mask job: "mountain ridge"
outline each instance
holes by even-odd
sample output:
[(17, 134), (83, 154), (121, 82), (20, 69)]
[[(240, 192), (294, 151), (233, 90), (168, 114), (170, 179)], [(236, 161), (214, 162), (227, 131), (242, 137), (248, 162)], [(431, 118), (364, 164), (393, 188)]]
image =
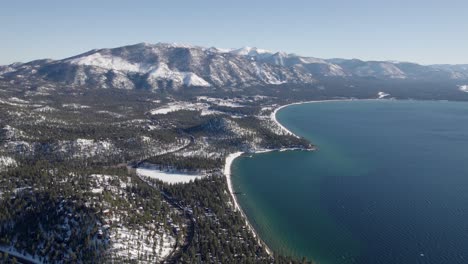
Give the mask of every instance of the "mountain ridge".
[(459, 80), (468, 80), (468, 65), (425, 65), (408, 62), (376, 61), (365, 61), (357, 59), (324, 59), (302, 56), (291, 53), (270, 51), (253, 47), (245, 47), (238, 49), (222, 49), (214, 47), (207, 48), (188, 44), (164, 43), (151, 44), (147, 43), (140, 43), (116, 48), (95, 49), (73, 56), (58, 60), (45, 59), (0, 66), (0, 79), (20, 83), (25, 80), (35, 79), (70, 86), (85, 86), (97, 88), (138, 89), (158, 90), (163, 89), (176, 89), (194, 87), (246, 87), (258, 85), (275, 85), (287, 83), (305, 84), (314, 83), (323, 78), (361, 78), (425, 80), (436, 79)]

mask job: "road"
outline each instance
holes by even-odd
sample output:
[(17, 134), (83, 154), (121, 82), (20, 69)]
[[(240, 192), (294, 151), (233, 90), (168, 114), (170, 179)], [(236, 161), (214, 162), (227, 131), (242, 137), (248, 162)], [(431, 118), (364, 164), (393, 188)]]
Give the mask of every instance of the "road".
[[(8, 254), (8, 258), (12, 263), (14, 257), (16, 259), (16, 263), (21, 264), (37, 264), (41, 262), (36, 261), (32, 261), (28, 259), (27, 259), (22, 256), (21, 255), (8, 252), (6, 250), (2, 249), (0, 249), (0, 253), (4, 254), (2, 255)], [(2, 262), (3, 264), (4, 259), (2, 258), (0, 258), (0, 262)]]
[(174, 199), (162, 191), (161, 192), (162, 195), (167, 202), (176, 209), (180, 211), (185, 217), (187, 221), (187, 233), (185, 237), (185, 241), (181, 248), (176, 246), (175, 250), (165, 259), (163, 263), (169, 263), (167, 264), (176, 263), (180, 263), (178, 261), (181, 257), (183, 252), (186, 252), (190, 246), (193, 242), (196, 226), (196, 222), (194, 218), (192, 213), (188, 211), (182, 206)]

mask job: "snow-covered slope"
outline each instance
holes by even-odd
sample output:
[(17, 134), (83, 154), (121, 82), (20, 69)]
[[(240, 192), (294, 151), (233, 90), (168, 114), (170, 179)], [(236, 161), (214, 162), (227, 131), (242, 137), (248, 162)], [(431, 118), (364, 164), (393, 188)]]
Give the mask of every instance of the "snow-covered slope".
[(87, 56), (75, 58), (67, 61), (73, 64), (91, 66), (99, 67), (104, 69), (111, 70), (127, 72), (141, 72), (147, 70), (140, 65), (142, 64), (132, 63), (122, 58), (117, 56), (113, 56), (109, 54), (101, 54), (100, 52), (96, 52)]
[(156, 86), (158, 81), (170, 81), (174, 82), (178, 86), (184, 85), (187, 86), (195, 86), (208, 87), (211, 85), (207, 81), (192, 72), (182, 72), (175, 70), (171, 70), (166, 63), (160, 63), (157, 69), (151, 70), (148, 74), (148, 81)]

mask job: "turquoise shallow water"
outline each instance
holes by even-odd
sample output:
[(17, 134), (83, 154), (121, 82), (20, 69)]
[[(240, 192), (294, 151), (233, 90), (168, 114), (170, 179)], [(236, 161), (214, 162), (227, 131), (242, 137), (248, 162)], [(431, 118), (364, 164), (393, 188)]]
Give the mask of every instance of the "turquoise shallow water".
[(404, 101), (352, 101), (303, 104), (286, 107), (279, 111), (277, 117), (280, 122), (294, 132), (307, 138), (319, 147), (318, 152), (279, 152), (265, 153), (236, 159), (232, 166), (232, 178), (234, 189), (242, 194), (237, 196), (239, 203), (258, 232), (270, 247), (283, 253), (300, 257), (305, 256), (320, 263), (468, 263), (468, 103)]

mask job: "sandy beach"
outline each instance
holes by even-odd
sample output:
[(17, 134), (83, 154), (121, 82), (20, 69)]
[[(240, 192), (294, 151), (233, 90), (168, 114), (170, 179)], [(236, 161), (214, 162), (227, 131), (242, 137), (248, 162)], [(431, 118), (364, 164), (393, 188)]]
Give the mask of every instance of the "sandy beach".
[(237, 202), (237, 200), (234, 194), (231, 178), (231, 169), (232, 163), (235, 159), (243, 154), (243, 152), (236, 152), (227, 156), (225, 161), (224, 174), (227, 180), (228, 189), (232, 197), (234, 202), (234, 206), (236, 210), (240, 210), (240, 208)]

